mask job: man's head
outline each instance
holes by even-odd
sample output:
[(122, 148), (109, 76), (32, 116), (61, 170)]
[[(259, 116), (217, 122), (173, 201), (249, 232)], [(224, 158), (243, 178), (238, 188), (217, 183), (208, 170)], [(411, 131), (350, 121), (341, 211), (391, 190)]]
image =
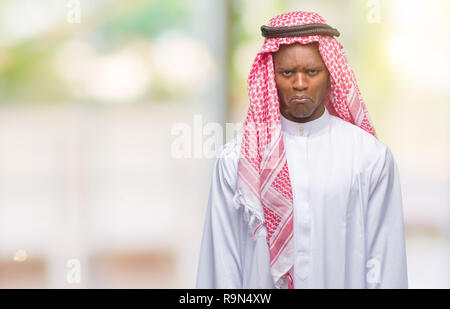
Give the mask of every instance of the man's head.
[(307, 122), (319, 118), (322, 114), (324, 110), (324, 99), (330, 88), (329, 73), (325, 64), (318, 50), (318, 43), (305, 44), (295, 43), (290, 45), (281, 45), (279, 50), (273, 53), (273, 57), (275, 78), (280, 104), (280, 111), (283, 116), (288, 119), (297, 122)]

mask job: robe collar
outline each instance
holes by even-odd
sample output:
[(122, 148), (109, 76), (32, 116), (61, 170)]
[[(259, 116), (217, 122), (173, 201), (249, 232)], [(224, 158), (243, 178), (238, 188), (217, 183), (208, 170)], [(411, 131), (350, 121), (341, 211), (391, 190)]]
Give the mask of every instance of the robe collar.
[(310, 137), (313, 136), (318, 135), (327, 127), (331, 120), (331, 116), (325, 107), (323, 114), (318, 118), (314, 120), (308, 122), (302, 123), (295, 122), (287, 119), (280, 113), (280, 117), (281, 127), (283, 133), (287, 133), (294, 136)]

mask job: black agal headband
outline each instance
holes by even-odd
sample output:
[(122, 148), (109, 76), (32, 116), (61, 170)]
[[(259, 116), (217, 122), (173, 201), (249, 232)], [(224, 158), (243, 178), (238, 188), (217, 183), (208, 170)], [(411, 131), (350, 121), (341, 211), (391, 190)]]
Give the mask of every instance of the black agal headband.
[(339, 36), (340, 34), (338, 30), (326, 24), (318, 23), (313, 23), (304, 25), (285, 27), (270, 27), (265, 25), (261, 26), (261, 30), (262, 34), (265, 38), (293, 37), (307, 36), (314, 35)]

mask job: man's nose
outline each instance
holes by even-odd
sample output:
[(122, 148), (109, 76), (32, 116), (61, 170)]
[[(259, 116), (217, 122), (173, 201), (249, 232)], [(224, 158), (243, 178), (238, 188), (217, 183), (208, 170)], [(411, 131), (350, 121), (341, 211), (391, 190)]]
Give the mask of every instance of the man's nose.
[(293, 84), (293, 88), (296, 90), (306, 90), (308, 86), (308, 79), (306, 75), (302, 72), (297, 72), (294, 77)]

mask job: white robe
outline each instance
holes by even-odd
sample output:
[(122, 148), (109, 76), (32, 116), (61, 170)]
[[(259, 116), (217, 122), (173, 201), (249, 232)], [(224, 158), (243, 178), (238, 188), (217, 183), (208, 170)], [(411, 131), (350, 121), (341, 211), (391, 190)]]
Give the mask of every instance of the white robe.
[[(291, 274), (294, 280), (294, 288), (408, 288), (401, 191), (398, 170), (390, 149), (370, 134), (358, 127), (329, 114), (327, 109), (318, 119), (302, 124), (290, 121), (282, 116), (281, 125), (293, 193), (295, 262)], [(269, 268), (270, 262), (268, 246), (266, 241), (267, 231), (264, 225), (258, 229), (253, 240), (253, 230), (249, 225), (249, 217), (233, 198), (236, 191), (237, 169), (242, 136), (239, 135), (224, 146), (215, 162), (201, 246), (197, 277), (197, 288), (275, 288)]]

